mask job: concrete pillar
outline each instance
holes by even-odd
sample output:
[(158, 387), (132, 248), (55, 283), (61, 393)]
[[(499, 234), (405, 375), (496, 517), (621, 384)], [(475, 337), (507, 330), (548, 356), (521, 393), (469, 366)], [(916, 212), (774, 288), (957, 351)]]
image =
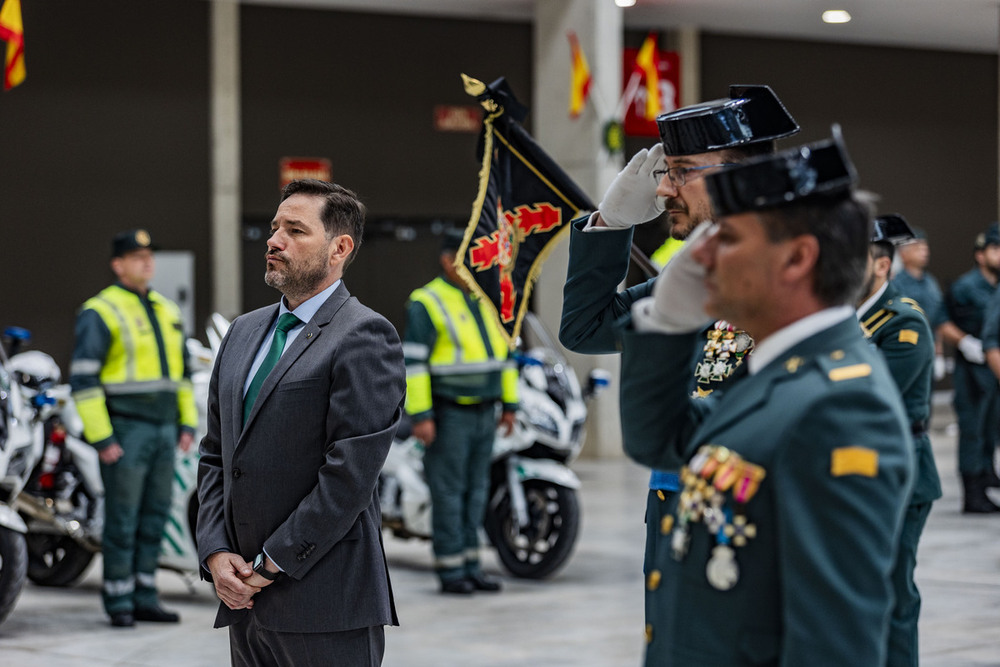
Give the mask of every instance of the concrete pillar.
[(235, 0), (214, 0), (211, 4), (210, 33), (211, 65), (210, 102), (211, 126), (212, 202), (211, 221), (212, 229), (213, 309), (228, 317), (236, 316), (242, 311), (241, 258), (241, 180), (240, 65), (239, 3)]
[[(546, 0), (535, 3), (534, 48), (535, 52), (533, 106), (526, 122), (534, 137), (597, 204), (621, 166), (621, 157), (610, 157), (603, 148), (602, 129), (616, 105), (622, 89), (622, 10), (611, 1), (577, 0)], [(576, 355), (563, 350), (580, 378), (585, 380), (590, 370), (599, 367), (610, 371), (613, 379), (611, 389), (590, 404), (585, 456), (606, 458), (622, 456), (618, 401), (619, 360), (617, 355), (595, 356)], [(546, 263), (534, 291), (538, 315), (555, 334), (558, 330), (568, 255), (568, 243), (566, 239), (553, 251)], [(592, 79), (590, 101), (578, 119), (570, 120), (568, 110), (571, 63), (567, 31), (575, 31), (591, 69)]]
[(681, 77), (680, 106), (684, 107), (702, 103), (701, 85), (700, 32), (696, 27), (684, 27), (677, 31), (677, 48), (680, 57)]

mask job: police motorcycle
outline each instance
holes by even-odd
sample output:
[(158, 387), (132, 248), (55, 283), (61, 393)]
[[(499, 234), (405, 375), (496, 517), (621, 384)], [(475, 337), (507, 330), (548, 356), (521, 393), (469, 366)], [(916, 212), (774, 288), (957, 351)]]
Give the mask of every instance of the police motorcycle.
[[(80, 578), (101, 548), (104, 494), (97, 451), (83, 440), (83, 424), (75, 408), (68, 384), (62, 384), (59, 367), (50, 356), (38, 351), (27, 351), (12, 356), (9, 364), (33, 404), (32, 420), (39, 428), (38, 437), (42, 454), (17, 498), (17, 510), (27, 527), (27, 577), (38, 586), (71, 586)], [(176, 451), (172, 506), (161, 545), (159, 566), (182, 574), (191, 590), (197, 578), (198, 560), (194, 539), (197, 510), (197, 446), (186, 452)], [(188, 343), (196, 402), (202, 412), (207, 404), (208, 385), (215, 353), (192, 338)], [(220, 320), (213, 320), (208, 339), (216, 344), (222, 339), (217, 329)], [(203, 432), (196, 434), (196, 444)], [(205, 414), (199, 414), (201, 424)]]
[[(512, 432), (508, 436), (498, 430), (492, 454), (489, 495), (483, 526), (504, 567), (514, 576), (533, 579), (547, 578), (565, 565), (575, 545), (580, 525), (580, 511), (577, 493), (581, 481), (569, 467), (583, 447), (587, 400), (609, 385), (609, 374), (602, 370), (592, 371), (584, 389), (537, 317), (529, 311), (525, 318), (519, 350), (514, 356), (519, 366), (520, 405)], [(395, 437), (378, 482), (383, 526), (400, 538), (431, 539), (431, 499), (423, 468), (424, 445), (409, 433), (409, 425), (403, 425)]]
[[(16, 510), (16, 500), (42, 453), (40, 426), (32, 420), (32, 407), (29, 396), (18, 383), (10, 367), (7, 351), (0, 344), (0, 623), (4, 620), (13, 609), (25, 583), (28, 557), (26, 538), (28, 528)], [(19, 329), (9, 329), (8, 337), (15, 342), (27, 332)]]

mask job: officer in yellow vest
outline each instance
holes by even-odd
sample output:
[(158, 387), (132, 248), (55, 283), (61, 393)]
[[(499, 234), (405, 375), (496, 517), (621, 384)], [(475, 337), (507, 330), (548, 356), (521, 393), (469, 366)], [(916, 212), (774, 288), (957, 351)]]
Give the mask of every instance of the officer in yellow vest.
[(142, 229), (119, 233), (112, 241), (111, 268), (118, 281), (84, 303), (76, 320), (76, 341), (70, 369), (70, 382), (78, 410), (83, 421), (85, 438), (98, 450), (105, 493), (105, 519), (102, 548), (104, 568), (103, 603), (114, 627), (132, 627), (136, 621), (178, 622), (179, 616), (160, 607), (154, 577), (163, 532), (171, 503), (175, 445), (187, 452), (191, 445), (198, 418), (188, 368), (184, 331), (178, 306), (148, 287), (154, 273), (154, 251), (149, 233)]
[(470, 294), (455, 269), (456, 253), (462, 241), (461, 231), (450, 231), (445, 235), (440, 256), (443, 275), (411, 293), (407, 306), (407, 326), (403, 344), (407, 375), (406, 410), (413, 422), (413, 433), (426, 447), (424, 465), (432, 501), (432, 524), (435, 565), (443, 593), (469, 594), (475, 591), (499, 591), (500, 583), (482, 574), (479, 557), (479, 535), (488, 495), (490, 461), (497, 425), (497, 404), (502, 404), (499, 423), (509, 434), (517, 407), (517, 368), (508, 357), (508, 347), (499, 326), (486, 305)]

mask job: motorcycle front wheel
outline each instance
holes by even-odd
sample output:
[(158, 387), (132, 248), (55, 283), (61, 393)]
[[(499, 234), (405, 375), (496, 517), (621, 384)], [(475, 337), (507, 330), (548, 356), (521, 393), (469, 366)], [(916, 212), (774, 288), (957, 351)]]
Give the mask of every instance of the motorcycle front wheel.
[(72, 537), (64, 535), (36, 534), (28, 534), (27, 539), (28, 562), (27, 577), (34, 583), (41, 586), (60, 587), (70, 586), (82, 576), (94, 557), (94, 553), (77, 543)]
[(25, 583), (27, 558), (27, 553), (24, 534), (6, 528), (0, 527), (0, 623), (2, 623), (13, 609)]
[(542, 480), (528, 480), (523, 484), (530, 524), (521, 529), (514, 514), (508, 487), (503, 483), (494, 490), (486, 513), (485, 529), (503, 564), (513, 575), (522, 578), (539, 579), (549, 577), (566, 563), (575, 545), (580, 521), (580, 510), (575, 490)]

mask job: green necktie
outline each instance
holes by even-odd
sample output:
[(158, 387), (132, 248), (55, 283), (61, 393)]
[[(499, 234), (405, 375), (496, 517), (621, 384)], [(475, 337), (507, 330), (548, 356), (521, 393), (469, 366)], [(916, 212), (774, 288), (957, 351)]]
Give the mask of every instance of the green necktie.
[(284, 313), (279, 318), (269, 351), (262, 362), (247, 391), (244, 399), (243, 414), (243, 422), (245, 423), (251, 411), (263, 383), (276, 364), (281, 355), (285, 345), (288, 331), (301, 323), (300, 319), (291, 313)]

